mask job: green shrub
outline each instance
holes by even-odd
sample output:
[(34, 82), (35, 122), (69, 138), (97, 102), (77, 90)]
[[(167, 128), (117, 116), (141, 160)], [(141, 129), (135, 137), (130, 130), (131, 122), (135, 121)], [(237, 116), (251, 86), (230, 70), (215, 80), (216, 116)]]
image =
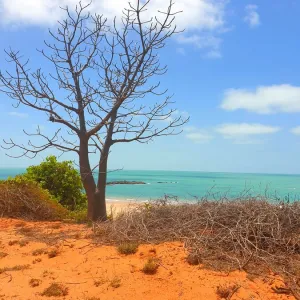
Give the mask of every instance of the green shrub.
[(48, 156), (44, 162), (37, 166), (32, 166), (27, 168), (27, 172), (23, 175), (27, 178), (35, 181), (39, 183), (42, 188), (46, 189), (56, 198), (57, 198), (60, 204), (73, 211), (82, 208), (86, 206), (87, 200), (86, 196), (83, 192), (83, 187), (82, 182), (80, 176), (78, 172), (73, 166), (71, 161), (58, 162), (55, 156)]
[(56, 198), (51, 195), (48, 191), (44, 189), (37, 183), (22, 176), (17, 176), (16, 178), (0, 181), (0, 216), (15, 218), (24, 218), (34, 220), (59, 220), (67, 216), (68, 212), (64, 207), (59, 204)]

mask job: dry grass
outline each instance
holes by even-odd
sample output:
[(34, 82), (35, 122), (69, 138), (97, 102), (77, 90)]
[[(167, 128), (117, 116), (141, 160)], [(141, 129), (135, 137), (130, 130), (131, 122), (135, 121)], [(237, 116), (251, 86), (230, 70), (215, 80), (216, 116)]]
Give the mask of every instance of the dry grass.
[(48, 253), (46, 249), (44, 248), (38, 248), (40, 249), (33, 250), (32, 253), (33, 256), (39, 256), (37, 255), (47, 254)]
[(52, 283), (49, 287), (45, 289), (41, 295), (43, 296), (50, 297), (63, 297), (68, 295), (68, 288), (65, 286), (61, 284), (57, 283)]
[(138, 250), (138, 245), (137, 243), (133, 243), (127, 242), (128, 243), (123, 243), (119, 245), (117, 249), (120, 254), (130, 255), (131, 254), (135, 254)]
[(240, 286), (237, 284), (234, 284), (230, 285), (226, 285), (218, 286), (216, 292), (216, 293), (220, 299), (223, 299), (230, 300), (235, 293), (239, 290)]
[(112, 221), (95, 224), (95, 236), (102, 241), (110, 243), (157, 243), (177, 240), (184, 242), (186, 249), (195, 256), (192, 258), (207, 267), (219, 270), (231, 271), (236, 269), (248, 271), (266, 271), (270, 269), (282, 275), (295, 290), (300, 288), (300, 284), (298, 280), (300, 276), (300, 202), (278, 202), (269, 200), (262, 196), (256, 197), (247, 196), (234, 200), (228, 200), (224, 198), (213, 201), (202, 199), (194, 204), (184, 203), (172, 203), (167, 199), (159, 200), (145, 204), (124, 212)]
[(29, 285), (32, 287), (36, 287), (40, 285), (41, 284), (41, 280), (32, 278), (32, 279), (29, 280)]
[(114, 277), (110, 282), (110, 286), (114, 288), (119, 288), (121, 285), (121, 279), (117, 277)]
[(10, 180), (0, 181), (0, 206), (1, 216), (12, 218), (20, 218), (32, 220), (61, 220), (69, 213), (66, 209), (56, 202), (47, 190), (42, 189), (37, 183), (23, 179), (21, 178)]
[(5, 257), (8, 256), (8, 253), (2, 252), (0, 252), (0, 259)]
[(20, 245), (18, 246), (22, 247), (26, 246), (29, 242), (25, 240), (12, 240), (11, 242), (10, 240), (8, 244), (9, 246)]
[(19, 271), (29, 269), (30, 267), (30, 265), (15, 265), (17, 266), (9, 267), (0, 268), (0, 274), (7, 272), (15, 271)]
[(49, 258), (53, 258), (59, 255), (60, 252), (59, 249), (53, 249), (48, 252), (48, 256)]
[(142, 272), (149, 275), (152, 275), (156, 273), (158, 269), (159, 265), (158, 260), (153, 258), (149, 258), (147, 262), (145, 264), (142, 269)]

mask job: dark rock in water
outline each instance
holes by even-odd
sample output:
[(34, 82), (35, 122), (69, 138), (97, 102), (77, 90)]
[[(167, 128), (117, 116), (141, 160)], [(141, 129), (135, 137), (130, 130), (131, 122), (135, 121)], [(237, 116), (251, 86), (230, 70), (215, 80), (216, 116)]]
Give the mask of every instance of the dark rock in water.
[(146, 184), (145, 182), (137, 181), (129, 181), (123, 180), (125, 181), (116, 181), (108, 182), (107, 185), (126, 185), (124, 184), (131, 185), (142, 185)]

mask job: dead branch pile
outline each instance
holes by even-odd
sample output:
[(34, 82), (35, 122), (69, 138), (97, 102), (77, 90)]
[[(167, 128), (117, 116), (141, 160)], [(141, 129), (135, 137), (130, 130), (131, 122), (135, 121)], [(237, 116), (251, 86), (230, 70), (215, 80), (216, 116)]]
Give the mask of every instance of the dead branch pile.
[(195, 204), (181, 203), (173, 204), (167, 201), (155, 201), (124, 212), (114, 221), (95, 225), (97, 235), (109, 242), (120, 242), (129, 241), (154, 243), (178, 240), (183, 241), (189, 252), (196, 254), (200, 262), (206, 265), (225, 270), (240, 269), (247, 269), (254, 265), (265, 265), (274, 268), (300, 278), (300, 201), (295, 201), (291, 203), (276, 203), (268, 201), (262, 197), (257, 198), (213, 201), (202, 200)]

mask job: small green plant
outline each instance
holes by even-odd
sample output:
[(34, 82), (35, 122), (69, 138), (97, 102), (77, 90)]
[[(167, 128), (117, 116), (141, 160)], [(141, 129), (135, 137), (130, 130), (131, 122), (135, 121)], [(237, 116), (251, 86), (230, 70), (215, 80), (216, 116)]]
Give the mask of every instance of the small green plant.
[(123, 243), (119, 245), (117, 249), (120, 254), (126, 254), (124, 255), (135, 254), (137, 252), (138, 248), (139, 245), (137, 243), (133, 243), (127, 242), (129, 243)]
[(0, 274), (5, 273), (3, 272), (15, 271), (19, 271), (27, 269), (31, 268), (30, 267), (30, 265), (17, 265), (13, 267), (8, 267), (0, 268)]
[(68, 288), (61, 284), (57, 283), (52, 283), (49, 287), (45, 289), (41, 295), (43, 296), (50, 297), (60, 297), (67, 296), (68, 294)]
[(115, 288), (119, 288), (121, 285), (121, 279), (117, 277), (115, 277), (111, 280), (110, 285), (111, 287)]
[(158, 260), (153, 258), (149, 258), (148, 261), (147, 261), (142, 269), (142, 272), (146, 274), (152, 275), (156, 273), (158, 269), (159, 265)]
[(41, 281), (42, 280), (31, 278), (33, 279), (29, 280), (29, 285), (32, 287), (36, 287), (40, 285)]

